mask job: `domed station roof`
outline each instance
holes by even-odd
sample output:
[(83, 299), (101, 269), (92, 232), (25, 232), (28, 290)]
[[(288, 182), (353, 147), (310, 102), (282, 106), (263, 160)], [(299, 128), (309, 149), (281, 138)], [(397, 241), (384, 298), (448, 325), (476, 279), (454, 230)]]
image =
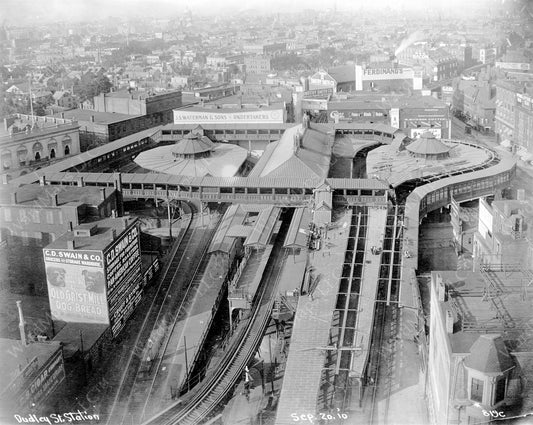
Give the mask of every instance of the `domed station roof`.
[(418, 139), (406, 146), (406, 149), (414, 156), (430, 159), (441, 159), (449, 157), (449, 152), (452, 148), (435, 137), (435, 135), (430, 132), (424, 132)]
[(191, 132), (182, 139), (176, 143), (172, 150), (173, 156), (179, 158), (200, 158), (210, 156), (210, 155), (214, 148), (214, 143), (206, 136), (196, 133)]

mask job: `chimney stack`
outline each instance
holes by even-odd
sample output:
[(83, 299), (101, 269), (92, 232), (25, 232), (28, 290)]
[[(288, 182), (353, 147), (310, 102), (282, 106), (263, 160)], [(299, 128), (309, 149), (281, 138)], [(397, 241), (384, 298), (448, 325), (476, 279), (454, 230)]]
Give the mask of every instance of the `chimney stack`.
[(436, 284), (438, 295), (438, 299), (441, 303), (442, 302), (446, 301), (446, 296), (445, 283), (444, 283), (441, 275), (440, 274), (436, 274)]
[(61, 112), (60, 117), (64, 119), (65, 117), (65, 116), (64, 112)]
[(100, 199), (103, 201), (105, 201), (106, 197), (106, 189), (104, 188), (100, 188)]
[(125, 230), (128, 226), (128, 219), (129, 218), (125, 217), (123, 219), (123, 226)]
[(73, 225), (72, 221), (69, 221), (68, 226), (69, 231), (72, 232), (73, 230)]
[(52, 206), (58, 207), (56, 206), (60, 205), (58, 203), (58, 194), (53, 194), (52, 197)]
[(84, 181), (83, 177), (79, 177), (77, 180), (77, 186), (80, 187), (84, 187)]
[(22, 310), (21, 301), (16, 301), (17, 306), (19, 315), (19, 328), (21, 339), (22, 344), (27, 347), (28, 343), (26, 335), (26, 323), (23, 314)]
[(111, 241), (114, 241), (116, 238), (116, 229), (112, 228), (114, 229), (111, 229), (110, 235), (111, 237)]
[(12, 204), (17, 204), (17, 193), (15, 192), (14, 191), (11, 195), (11, 200)]
[(45, 186), (46, 184), (46, 177), (44, 176), (40, 176), (39, 178), (39, 182), (40, 186)]
[(90, 121), (93, 122), (95, 122), (95, 116), (93, 115), (91, 115)]
[(453, 312), (448, 309), (446, 309), (446, 332), (449, 334), (453, 334), (454, 321)]
[(76, 248), (75, 240), (68, 240), (67, 243), (67, 249), (71, 250), (75, 250)]

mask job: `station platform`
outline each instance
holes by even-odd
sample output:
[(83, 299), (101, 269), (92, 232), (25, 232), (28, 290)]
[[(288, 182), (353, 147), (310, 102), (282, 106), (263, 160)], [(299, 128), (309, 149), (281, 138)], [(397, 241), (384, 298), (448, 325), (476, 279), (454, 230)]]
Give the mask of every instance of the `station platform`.
[[(320, 348), (329, 345), (331, 323), (337, 295), (349, 233), (352, 212), (349, 210), (334, 223), (337, 230), (330, 232), (328, 250), (315, 251), (310, 254), (310, 265), (314, 267), (318, 282), (311, 295), (300, 296), (294, 321), (290, 346), (283, 383), (278, 404), (275, 425), (294, 424), (294, 415), (316, 415), (317, 395), (321, 380), (324, 361), (324, 351)], [(293, 263), (288, 259), (286, 265)], [(296, 282), (292, 280), (292, 285), (296, 286)]]
[(381, 255), (376, 255), (372, 253), (372, 247), (382, 248), (384, 236), (387, 214), (387, 208), (368, 208), (368, 217), (367, 232), (364, 256), (364, 265), (362, 274), (361, 285), (358, 308), (359, 314), (356, 315), (355, 331), (356, 337), (354, 341), (356, 350), (351, 360), (350, 371), (350, 377), (362, 378), (368, 361), (371, 340), (372, 336), (371, 333), (374, 320), (375, 304), (377, 296), (377, 292), (381, 261)]

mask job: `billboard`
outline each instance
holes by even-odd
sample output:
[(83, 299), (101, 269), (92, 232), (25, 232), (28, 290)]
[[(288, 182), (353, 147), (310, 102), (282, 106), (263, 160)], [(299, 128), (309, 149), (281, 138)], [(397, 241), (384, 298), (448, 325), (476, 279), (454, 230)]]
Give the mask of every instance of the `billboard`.
[(65, 372), (62, 354), (62, 350), (58, 350), (48, 363), (34, 379), (31, 383), (23, 389), (16, 398), (18, 405), (22, 407), (29, 406), (33, 403), (38, 406), (48, 397), (65, 378)]
[(56, 320), (62, 320), (68, 322), (95, 323), (109, 324), (103, 264), (103, 257), (101, 252), (95, 251), (52, 249), (43, 249), (50, 306), (52, 317)]
[(249, 111), (243, 111), (233, 112), (229, 109), (222, 112), (219, 110), (208, 111), (210, 110), (198, 111), (174, 110), (174, 124), (203, 124), (222, 123), (226, 124), (247, 123), (284, 123), (285, 115), (284, 109)]
[(410, 137), (412, 138), (416, 138), (420, 137), (424, 133), (428, 132), (432, 133), (435, 137), (435, 138), (440, 139), (442, 134), (442, 132), (440, 128), (418, 128), (414, 129), (410, 129)]
[(140, 236), (138, 227), (135, 225), (130, 228), (107, 249), (104, 254), (106, 277), (108, 292), (107, 298), (109, 303), (109, 318), (113, 336), (117, 336), (125, 324), (127, 319), (141, 300), (142, 294), (141, 258), (140, 245)]

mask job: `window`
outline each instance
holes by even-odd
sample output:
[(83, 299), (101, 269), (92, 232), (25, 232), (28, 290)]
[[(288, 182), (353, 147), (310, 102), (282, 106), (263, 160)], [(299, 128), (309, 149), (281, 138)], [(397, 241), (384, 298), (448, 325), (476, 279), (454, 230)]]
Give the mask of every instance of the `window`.
[(474, 401), (481, 402), (482, 402), (483, 398), (483, 381), (479, 379), (473, 378), (472, 377), (471, 384), (471, 392), (470, 399)]
[(46, 211), (46, 220), (47, 224), (54, 224), (54, 216), (53, 211)]
[(507, 379), (503, 378), (497, 381), (495, 389), (495, 394), (494, 401), (493, 405), (503, 400), (505, 397), (506, 380)]
[(11, 209), (9, 208), (4, 207), (4, 218), (6, 222), (8, 222), (12, 221), (11, 214)]

